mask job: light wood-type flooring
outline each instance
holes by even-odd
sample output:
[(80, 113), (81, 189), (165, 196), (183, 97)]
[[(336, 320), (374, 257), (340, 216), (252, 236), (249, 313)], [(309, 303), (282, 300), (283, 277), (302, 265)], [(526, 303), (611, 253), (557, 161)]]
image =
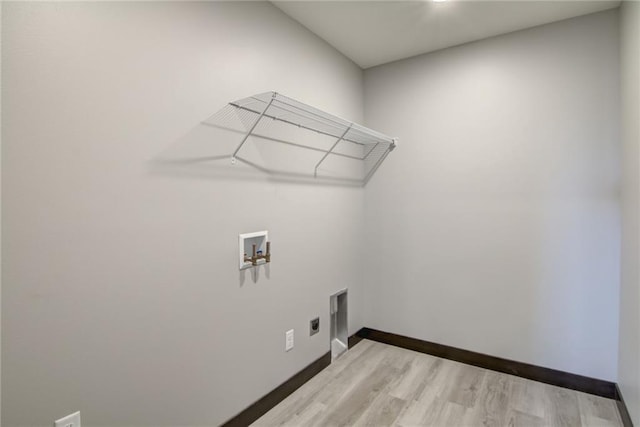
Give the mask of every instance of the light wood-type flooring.
[(476, 367), (372, 341), (363, 340), (254, 423), (254, 426), (288, 425), (293, 426), (552, 426), (622, 426), (615, 401)]

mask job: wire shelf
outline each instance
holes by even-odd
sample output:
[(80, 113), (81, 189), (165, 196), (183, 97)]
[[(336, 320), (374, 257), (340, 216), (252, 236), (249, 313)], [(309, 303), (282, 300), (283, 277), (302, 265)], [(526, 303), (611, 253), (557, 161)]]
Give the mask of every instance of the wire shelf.
[(268, 92), (231, 102), (208, 119), (205, 124), (229, 131), (237, 140), (237, 144), (229, 157), (233, 163), (239, 162), (271, 175), (300, 176), (322, 179), (341, 180), (366, 184), (386, 157), (396, 146), (396, 139), (330, 114), (298, 101), (275, 92)]

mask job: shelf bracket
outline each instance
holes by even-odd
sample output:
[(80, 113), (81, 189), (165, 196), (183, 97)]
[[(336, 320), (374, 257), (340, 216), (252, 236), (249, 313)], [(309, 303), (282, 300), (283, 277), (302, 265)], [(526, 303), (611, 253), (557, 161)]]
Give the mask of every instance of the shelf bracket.
[(367, 184), (369, 180), (377, 170), (382, 163), (390, 152), (396, 147), (396, 143), (397, 139), (395, 138), (394, 138), (391, 144), (387, 148), (384, 153), (376, 162), (364, 179), (364, 185), (366, 185)]
[(235, 163), (236, 156), (239, 151), (248, 138), (250, 136), (273, 102), (275, 100), (277, 93), (274, 92), (271, 99), (265, 108), (260, 114), (250, 129), (244, 137), (240, 143), (231, 156), (232, 164), (236, 164)]
[(333, 145), (324, 155), (321, 159), (315, 166), (314, 173), (314, 177), (317, 177), (317, 172), (318, 168), (320, 165), (333, 150), (337, 145), (340, 141), (342, 141), (347, 134), (349, 132), (353, 125), (353, 123), (348, 126), (348, 127), (343, 133), (336, 141)]

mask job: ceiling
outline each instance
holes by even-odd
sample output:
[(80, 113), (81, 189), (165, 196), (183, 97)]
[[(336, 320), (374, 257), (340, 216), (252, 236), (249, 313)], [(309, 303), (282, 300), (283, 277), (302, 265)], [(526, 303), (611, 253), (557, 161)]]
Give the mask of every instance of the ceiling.
[(435, 2), (431, 0), (411, 1), (272, 1), (275, 5), (292, 18), (323, 39), (364, 69), (397, 60), (501, 34), (612, 8), (619, 7), (620, 0), (529, 1), (525, 0), (499, 1), (486, 1), (476, 0)]

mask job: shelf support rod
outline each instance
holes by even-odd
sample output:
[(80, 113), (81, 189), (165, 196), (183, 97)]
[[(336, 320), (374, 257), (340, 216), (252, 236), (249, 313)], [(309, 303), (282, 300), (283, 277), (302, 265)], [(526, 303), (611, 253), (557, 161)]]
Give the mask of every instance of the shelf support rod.
[(274, 92), (271, 99), (265, 108), (261, 113), (248, 132), (244, 137), (238, 146), (233, 153), (231, 157), (234, 164), (235, 158), (237, 154), (241, 148), (248, 138), (252, 133), (275, 99), (277, 94)]
[(343, 140), (343, 139), (350, 130), (353, 125), (353, 123), (348, 126), (348, 127), (343, 133), (336, 141), (333, 145), (324, 155), (321, 159), (316, 165), (314, 171), (314, 177), (317, 177), (317, 172), (318, 168), (323, 161), (325, 160), (328, 155), (332, 153), (333, 149), (336, 147), (339, 142)]

